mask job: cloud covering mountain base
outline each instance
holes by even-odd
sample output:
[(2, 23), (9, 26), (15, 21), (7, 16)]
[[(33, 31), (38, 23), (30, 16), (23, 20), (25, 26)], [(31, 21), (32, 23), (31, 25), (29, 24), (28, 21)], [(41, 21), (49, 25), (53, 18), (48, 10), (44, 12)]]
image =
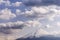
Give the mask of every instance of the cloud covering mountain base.
[(10, 38), (12, 40), (16, 40), (18, 38), (23, 38), (34, 37), (35, 35), (36, 38), (39, 37), (46, 35), (51, 35), (60, 37), (60, 0), (12, 0), (14, 1), (10, 0), (0, 0), (0, 33), (1, 35), (0, 36), (5, 36), (7, 38), (8, 36), (8, 40)]

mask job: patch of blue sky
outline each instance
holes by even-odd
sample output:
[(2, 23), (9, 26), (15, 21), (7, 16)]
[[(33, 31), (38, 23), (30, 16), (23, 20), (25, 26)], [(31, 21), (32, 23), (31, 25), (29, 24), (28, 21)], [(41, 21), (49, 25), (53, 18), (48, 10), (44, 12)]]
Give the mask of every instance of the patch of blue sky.
[(9, 0), (11, 3), (20, 2), (23, 0)]
[(15, 13), (16, 11), (16, 9), (18, 9), (22, 11), (25, 11), (26, 6), (25, 8), (25, 6), (13, 7), (15, 6), (11, 6), (7, 8), (11, 9), (11, 11)]
[(5, 4), (1, 4), (0, 6), (0, 10), (4, 9), (5, 8), (6, 8)]

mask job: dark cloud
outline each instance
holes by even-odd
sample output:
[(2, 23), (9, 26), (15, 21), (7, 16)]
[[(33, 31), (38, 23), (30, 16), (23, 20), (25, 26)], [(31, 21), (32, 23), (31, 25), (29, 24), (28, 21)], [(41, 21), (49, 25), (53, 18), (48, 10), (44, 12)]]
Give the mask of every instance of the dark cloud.
[(60, 5), (60, 0), (28, 0), (26, 1), (26, 0), (22, 2), (27, 6), (40, 6), (43, 5), (41, 6), (52, 5)]
[(0, 33), (7, 34), (11, 34), (12, 32), (13, 31), (9, 29), (21, 29), (25, 26), (23, 24), (21, 25), (15, 25), (10, 27), (8, 26), (5, 27), (1, 26), (0, 29)]
[(5, 29), (4, 27), (0, 27), (0, 33), (7, 34), (11, 34), (11, 30), (9, 29)]
[(14, 1), (10, 0), (9, 0), (10, 2), (15, 3), (17, 1), (21, 2), (23, 0), (12, 0)]

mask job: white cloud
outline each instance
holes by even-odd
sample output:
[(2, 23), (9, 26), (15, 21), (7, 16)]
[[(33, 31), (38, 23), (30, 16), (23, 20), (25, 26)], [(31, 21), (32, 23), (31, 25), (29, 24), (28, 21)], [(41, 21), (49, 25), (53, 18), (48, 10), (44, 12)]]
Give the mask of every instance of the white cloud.
[(11, 2), (8, 0), (4, 2), (5, 4), (5, 6), (11, 6)]
[[(9, 37), (13, 37), (13, 39), (17, 39), (17, 38), (24, 37), (24, 38), (28, 36), (29, 37), (29, 35), (31, 35), (31, 33), (34, 33), (38, 26), (38, 25), (42, 25), (38, 21), (32, 21), (30, 20), (30, 21), (23, 22), (24, 21), (8, 22), (8, 23), (0, 23), (1, 26), (0, 27), (13, 27), (14, 26), (15, 27), (17, 25), (18, 28), (18, 24), (19, 26), (22, 25), (23, 29), (11, 29), (11, 30), (9, 29), (10, 31), (9, 32), (11, 32), (11, 34), (8, 34), (8, 39)], [(6, 30), (4, 29), (3, 31), (5, 31), (8, 32), (6, 31), (7, 29)], [(29, 35), (26, 34), (29, 34)], [(23, 26), (24, 25), (24, 27)], [(26, 27), (24, 28), (24, 27)], [(3, 34), (3, 33), (2, 33)], [(34, 35), (34, 34), (33, 35)], [(26, 36), (25, 36), (26, 35)], [(12, 38), (11, 38), (12, 39)]]
[[(20, 36), (22, 33), (24, 34), (23, 37), (25, 35), (23, 32), (27, 33), (27, 34), (29, 34), (28, 36), (30, 35), (31, 32), (32, 32), (33, 35), (35, 34), (33, 32), (36, 32), (36, 35), (35, 36), (42, 36), (42, 35), (55, 35), (55, 34), (59, 34), (59, 32), (56, 31), (51, 31), (51, 34), (50, 31), (49, 32), (47, 31), (48, 29), (50, 30), (50, 29), (53, 29), (54, 28), (54, 30), (55, 30), (55, 27), (52, 26), (52, 28), (49, 23), (50, 21), (54, 21), (55, 19), (54, 19), (57, 15), (60, 16), (60, 8), (59, 8), (60, 6), (56, 6), (56, 5), (49, 5), (49, 6), (32, 6), (30, 7), (29, 5), (28, 7), (26, 6), (27, 7), (26, 9), (28, 10), (26, 10), (24, 9), (25, 11), (22, 12), (20, 9), (16, 9), (16, 14), (12, 13), (10, 9), (7, 8), (1, 10), (1, 12), (0, 12), (0, 19), (3, 19), (3, 20), (9, 20), (15, 18), (15, 17), (20, 16), (23, 18), (24, 17), (24, 18), (27, 18), (30, 19), (30, 20), (27, 21), (27, 20), (24, 20), (25, 22), (22, 21), (17, 21), (17, 22), (0, 23), (0, 27), (7, 27), (8, 26), (8, 27), (11, 27), (14, 26), (15, 27), (15, 26), (24, 26), (26, 29), (23, 28), (24, 29), (23, 32), (21, 32)], [(15, 3), (10, 3), (10, 1), (3, 1), (3, 0), (0, 0), (0, 3), (5, 3), (6, 6), (10, 5), (9, 6), (19, 7), (22, 6), (22, 2), (15, 2)], [(44, 19), (48, 20), (48, 21), (46, 21), (49, 24), (45, 25), (47, 29), (45, 30), (40, 27), (43, 27), (41, 25), (44, 25), (44, 24), (40, 23), (40, 20), (42, 19), (44, 23), (45, 22), (45, 20), (43, 20)], [(60, 26), (60, 23), (58, 22), (56, 24), (57, 24), (57, 26)], [(37, 1), (37, 2), (41, 0), (35, 0), (35, 1)], [(37, 32), (36, 32), (36, 29), (38, 29)], [(25, 1), (28, 1), (28, 0), (25, 0)], [(32, 31), (29, 31), (29, 30), (32, 30)], [(30, 29), (28, 30), (28, 28)], [(28, 33), (28, 31), (30, 32)], [(32, 3), (32, 0), (31, 0)], [(39, 4), (37, 3), (39, 5)], [(32, 8), (30, 9), (30, 8)], [(32, 19), (34, 19), (32, 20)], [(52, 24), (53, 25), (53, 23)], [(33, 0), (34, 1), (34, 0)], [(17, 16), (16, 16), (17, 15)], [(22, 16), (21, 15), (22, 15)], [(31, 19), (30, 19), (31, 18)], [(48, 21), (49, 21), (49, 22)], [(50, 27), (51, 27), (51, 28)], [(40, 29), (39, 29), (40, 28)], [(50, 29), (49, 29), (50, 28)], [(22, 31), (22, 30), (21, 30)], [(26, 32), (25, 31), (26, 31)], [(15, 32), (14, 32), (15, 33)], [(18, 35), (19, 35), (19, 34)]]
[(18, 25), (16, 26), (21, 25), (22, 25), (22, 24), (28, 27), (38, 27), (36, 26), (40, 27), (41, 25), (42, 24), (38, 21), (33, 21), (29, 20), (31, 21), (27, 21), (25, 22), (21, 21), (11, 22), (4, 23), (0, 23), (0, 26), (6, 27), (6, 26), (10, 27)]
[(54, 14), (46, 16), (48, 17), (48, 20), (53, 21), (54, 21), (54, 16), (55, 18), (57, 14)]
[(18, 7), (22, 5), (22, 2), (18, 2), (12, 3), (8, 0), (0, 0), (0, 4), (3, 4), (4, 2), (5, 6), (13, 6)]
[(46, 28), (49, 28), (52, 27), (48, 24), (47, 23)]
[(56, 25), (59, 26), (60, 26), (60, 22), (57, 22)]
[(26, 21), (25, 25), (29, 26), (30, 27), (40, 27), (41, 25), (42, 24), (38, 21)]
[(46, 35), (51, 35), (60, 37), (60, 31), (53, 31), (49, 32), (45, 30), (40, 28), (36, 33), (35, 37), (40, 37)]
[(48, 13), (48, 10), (43, 7), (32, 7), (32, 10), (37, 13), (44, 14)]
[(49, 5), (51, 6), (43, 6), (35, 7), (31, 7), (31, 10), (30, 11), (26, 10), (24, 14), (25, 15), (28, 17), (34, 18), (32, 17), (34, 17), (40, 20), (40, 18), (44, 18), (42, 19), (46, 18), (51, 21), (54, 21), (54, 18), (58, 15), (60, 15), (59, 13), (60, 13), (58, 9), (59, 6), (53, 5)]
[(12, 3), (12, 6), (18, 7), (22, 5), (22, 2), (14, 2), (16, 3)]
[(46, 30), (39, 28), (41, 29), (37, 29), (39, 30), (37, 31), (35, 36), (38, 37), (44, 36), (45, 35), (49, 35), (49, 31), (48, 33)]
[(16, 15), (20, 15), (22, 13), (21, 10), (17, 9), (16, 10)]
[[(11, 30), (9, 29), (12, 33), (8, 35), (10, 37), (10, 35), (12, 35), (12, 37), (14, 37), (15, 38), (16, 37), (16, 38), (19, 38), (19, 37), (25, 37), (25, 35), (27, 35), (27, 36), (32, 35), (30, 34), (31, 33), (33, 32), (33, 36), (34, 36), (34, 32), (36, 32), (37, 29), (41, 27), (41, 23), (39, 21), (31, 21), (32, 20), (24, 22), (23, 21), (9, 22), (8, 23), (0, 23), (0, 28), (3, 27), (2, 29), (5, 27), (5, 28), (9, 27), (9, 28), (11, 28)], [(18, 27), (19, 26), (19, 27), (22, 27), (22, 29), (18, 29), (16, 30), (16, 29), (14, 30), (14, 29), (12, 29), (12, 27)], [(3, 31), (9, 30), (7, 29), (5, 30), (5, 29)], [(29, 35), (26, 34), (29, 34)], [(29, 30), (31, 30), (29, 31)], [(16, 32), (18, 32), (16, 33)], [(12, 31), (13, 30), (13, 31)], [(18, 31), (17, 31), (18, 30)], [(17, 34), (17, 35), (16, 35)], [(22, 35), (21, 34), (22, 34)]]
[(4, 2), (3, 0), (0, 0), (0, 4)]
[[(47, 29), (46, 30), (43, 29), (44, 30), (44, 32), (46, 32), (46, 34), (45, 33), (42, 33), (42, 35), (44, 34), (44, 35), (56, 35), (58, 33), (51, 31), (51, 34), (50, 31), (49, 32), (47, 32), (48, 29), (50, 30), (51, 29), (55, 30), (56, 28), (52, 26), (52, 25), (55, 25), (51, 22), (52, 23), (52, 25), (49, 23), (50, 21), (54, 21), (55, 19), (54, 18), (57, 17), (58, 14), (60, 16), (59, 14), (60, 12), (59, 11), (60, 9), (58, 7), (60, 7), (60, 6), (56, 6), (56, 5), (49, 5), (49, 6), (39, 6), (39, 7), (33, 6), (33, 7), (31, 7), (31, 10), (25, 10), (25, 12), (21, 12), (21, 14), (19, 14), (19, 16), (22, 15), (27, 18), (27, 17), (31, 17), (33, 19), (33, 21), (27, 21), (27, 23), (24, 24), (27, 25), (28, 27), (31, 27), (31, 24), (32, 26), (36, 27), (38, 24), (37, 25), (35, 24), (36, 22), (35, 21), (38, 21), (39, 22), (40, 21), (40, 18), (43, 18), (42, 21), (43, 19), (48, 19), (48, 21), (49, 21), (48, 24), (46, 26)], [(41, 24), (44, 25), (44, 24)], [(33, 18), (33, 17), (35, 17)], [(35, 18), (37, 18), (35, 19)], [(34, 21), (34, 20), (36, 20)], [(19, 11), (20, 12), (20, 11)], [(45, 20), (44, 20), (45, 21)], [(40, 23), (39, 23), (40, 24)], [(58, 23), (59, 24), (59, 23)], [(51, 25), (51, 26), (50, 26)], [(54, 28), (54, 29), (53, 28)], [(57, 28), (58, 29), (58, 28)], [(53, 33), (52, 33), (53, 32)], [(55, 34), (54, 34), (55, 33)], [(40, 35), (40, 34), (39, 35)]]
[(0, 4), (3, 4), (4, 2), (5, 6), (11, 6), (11, 2), (8, 0), (0, 0)]
[(0, 0), (1, 3), (3, 0)]
[(6, 8), (2, 10), (1, 9), (0, 15), (0, 19), (3, 19), (8, 20), (16, 17), (17, 16), (13, 13), (12, 13), (10, 9)]
[[(42, 18), (42, 19), (47, 18), (48, 20), (53, 21), (55, 16), (58, 14), (59, 11), (56, 8), (58, 7), (56, 6), (55, 5), (53, 6), (53, 5), (50, 5), (50, 6), (39, 6), (39, 7), (34, 6), (34, 7), (31, 7), (31, 10), (26, 10), (24, 12), (19, 12), (19, 14), (17, 13), (16, 14), (18, 14), (18, 15), (23, 15), (24, 17), (29, 17), (30, 18), (30, 17), (34, 19), (36, 19), (36, 18), (40, 20)], [(55, 7), (54, 6), (55, 6)], [(54, 8), (53, 7), (54, 7)]]
[(0, 27), (3, 27), (1, 26), (6, 27), (6, 24), (2, 23), (0, 23)]
[[(7, 22), (7, 23), (0, 23), (0, 27), (16, 27), (16, 26), (18, 27), (19, 26), (22, 25), (23, 28), (24, 22), (23, 21), (16, 21), (16, 22)], [(23, 25), (22, 24), (23, 24)]]
[(60, 34), (60, 32), (58, 31), (54, 31), (50, 33), (53, 35), (55, 35)]
[[(19, 14), (17, 13), (15, 14), (22, 15), (25, 17), (36, 19), (37, 17), (37, 19), (40, 18), (42, 19), (46, 17), (48, 15), (44, 15), (48, 13), (48, 10), (43, 7), (31, 7), (31, 10), (26, 10), (23, 12), (19, 12)], [(44, 11), (44, 12), (43, 13), (43, 11)]]
[(10, 27), (22, 25), (24, 22), (20, 21), (15, 21), (17, 22), (10, 22), (6, 23), (5, 22), (6, 26)]
[[(58, 28), (54, 27), (56, 25), (51, 22), (52, 23), (52, 25), (49, 23), (50, 21), (54, 21), (55, 19), (54, 18), (57, 17), (58, 14), (60, 16), (59, 14), (60, 12), (59, 11), (60, 9), (58, 7), (60, 7), (60, 6), (56, 6), (56, 5), (49, 5), (49, 6), (39, 6), (39, 7), (37, 7), (35, 6), (35, 7), (31, 7), (31, 10), (25, 10), (25, 12), (21, 12), (22, 13), (21, 15), (23, 15), (24, 17), (31, 17), (32, 18), (32, 17), (35, 17), (35, 18), (33, 18), (34, 19), (39, 22), (40, 18), (45, 18), (45, 19), (48, 19), (49, 21), (48, 24), (46, 26), (47, 29), (45, 30), (44, 29), (38, 29), (38, 32), (37, 33), (36, 36), (39, 36), (40, 37), (40, 35), (42, 36), (42, 35), (57, 35), (57, 34), (60, 34), (59, 31), (58, 32), (55, 29), (58, 29)], [(26, 25), (30, 27), (31, 25), (33, 26), (34, 23), (34, 26), (36, 26), (35, 22), (36, 23), (33, 19), (33, 22), (32, 21), (28, 21)], [(52, 31), (50, 32), (49, 30), (53, 29), (54, 31)], [(57, 24), (60, 26), (60, 23)], [(41, 16), (42, 16), (42, 17)], [(36, 19), (35, 19), (36, 18)], [(38, 19), (39, 19), (39, 20)], [(42, 24), (43, 25), (43, 24)], [(51, 26), (50, 25), (51, 25)], [(53, 25), (54, 25), (54, 26)], [(53, 28), (54, 28), (54, 29)], [(35, 30), (36, 31), (36, 30)], [(48, 31), (47, 30), (48, 30)], [(48, 32), (49, 31), (49, 32)]]

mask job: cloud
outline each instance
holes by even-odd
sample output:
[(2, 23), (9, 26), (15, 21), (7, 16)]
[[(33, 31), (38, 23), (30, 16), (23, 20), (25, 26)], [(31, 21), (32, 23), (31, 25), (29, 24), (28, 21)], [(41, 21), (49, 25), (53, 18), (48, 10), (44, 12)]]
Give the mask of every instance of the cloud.
[(56, 26), (60, 26), (60, 22), (55, 23), (58, 25)]
[(36, 33), (37, 34), (34, 36), (39, 37), (46, 35), (50, 35), (48, 34), (50, 33), (45, 30), (40, 28)]
[[(5, 33), (9, 31), (10, 32), (10, 29), (12, 29), (13, 31), (11, 32), (12, 34), (11, 35), (12, 35), (12, 37), (20, 38), (19, 37), (31, 37), (31, 36), (36, 36), (36, 37), (39, 37), (44, 35), (57, 35), (57, 34), (60, 34), (59, 31), (56, 31), (56, 26), (57, 26), (57, 30), (59, 27), (58, 26), (60, 26), (59, 24), (60, 24), (59, 22), (55, 23), (56, 22), (55, 19), (58, 16), (59, 17), (60, 16), (60, 6), (58, 6), (59, 5), (59, 2), (58, 2), (59, 0), (56, 1), (56, 0), (48, 0), (46, 1), (46, 0), (23, 0), (23, 2), (19, 2), (18, 1), (14, 3), (11, 3), (10, 1), (7, 0), (7, 1), (0, 0), (0, 4), (3, 3), (5, 4), (4, 6), (6, 6), (6, 7), (9, 6), (8, 8), (2, 9), (0, 10), (0, 19), (2, 19), (2, 20), (12, 20), (16, 22), (7, 22), (7, 23), (0, 23), (0, 29), (1, 31), (0, 32)], [(16, 20), (13, 20), (14, 18), (16, 18)], [(12, 10), (10, 10), (10, 8), (12, 8)], [(16, 20), (19, 20), (19, 21), (16, 21)], [(14, 11), (14, 13), (12, 11)], [(53, 30), (52, 32), (51, 30)], [(20, 7), (20, 6), (22, 6)], [(17, 13), (15, 14), (15, 13)], [(25, 19), (27, 19), (25, 20)], [(44, 25), (42, 26), (42, 25)], [(50, 25), (52, 25), (50, 26)], [(43, 27), (43, 26), (45, 26)], [(9, 30), (7, 31), (7, 30)], [(17, 31), (17, 30), (19, 30)], [(58, 3), (57, 3), (58, 2)], [(56, 4), (55, 4), (56, 3)], [(9, 8), (9, 9), (8, 8)], [(22, 20), (21, 20), (22, 19)], [(24, 21), (23, 21), (24, 20)], [(42, 21), (41, 20), (42, 20)], [(3, 30), (2, 30), (3, 29)], [(51, 31), (51, 32), (50, 31)], [(36, 33), (36, 34), (35, 34)], [(16, 35), (17, 34), (17, 35)]]
[(12, 22), (4, 23), (0, 23), (0, 26), (3, 27), (8, 27), (6, 26), (11, 27), (12, 27), (20, 25), (21, 25), (25, 22), (19, 21), (15, 21), (17, 22)]
[(59, 5), (60, 3), (59, 1), (60, 1), (60, 0), (25, 0), (26, 1), (23, 0), (23, 3), (27, 6), (42, 6), (53, 5)]
[(8, 0), (0, 0), (0, 5), (4, 4), (6, 6), (11, 6), (11, 2)]
[(17, 9), (16, 10), (16, 15), (20, 15), (22, 13), (21, 10)]
[(18, 38), (18, 36), (21, 38), (23, 37), (23, 38), (29, 37), (29, 36), (34, 36), (34, 34), (36, 32), (36, 30), (38, 30), (41, 27), (41, 23), (39, 21), (32, 21), (30, 20), (30, 21), (26, 21), (26, 22), (24, 22), (24, 25), (25, 27), (21, 30), (21, 32), (19, 33), (20, 34), (20, 36), (19, 35), (17, 36), (16, 34), (16, 37)]
[(40, 27), (41, 25), (42, 24), (38, 21), (26, 21), (26, 22), (25, 26), (26, 24), (29, 28), (29, 26), (32, 27), (38, 27), (36, 26)]
[(11, 6), (11, 2), (8, 0), (4, 2), (5, 6)]
[[(31, 9), (30, 10), (26, 10), (23, 12), (21, 11), (18, 13), (15, 14), (21, 15), (26, 18), (36, 19), (37, 17), (37, 19), (40, 18), (42, 19), (46, 17), (48, 12), (49, 12), (47, 8), (46, 10), (44, 7), (31, 7)], [(40, 12), (40, 10), (41, 10), (41, 11)], [(43, 11), (44, 11), (44, 12), (43, 13)]]
[[(24, 37), (28, 37), (30, 35), (34, 35), (34, 34), (39, 27), (41, 27), (41, 23), (38, 21), (30, 21), (32, 20), (24, 22), (22, 21), (11, 22), (5, 23), (0, 23), (0, 33), (6, 34), (9, 33), (8, 37), (9, 36), (10, 38), (10, 35), (14, 38)], [(27, 32), (28, 30), (29, 32)], [(38, 27), (37, 28), (37, 26), (38, 26)], [(7, 32), (7, 30), (8, 30), (8, 31)], [(17, 30), (18, 30), (18, 31), (17, 32)], [(29, 31), (29, 30), (30, 30), (31, 31)], [(24, 33), (25, 33), (25, 34), (24, 35)], [(33, 34), (30, 34), (31, 33)], [(19, 35), (16, 35), (17, 34)], [(28, 36), (28, 34), (29, 34), (29, 35)], [(25, 35), (26, 35), (27, 36), (25, 36)]]
[(14, 3), (11, 3), (10, 0), (0, 0), (0, 5), (4, 4), (6, 6), (11, 6), (18, 7), (22, 5), (23, 3), (22, 2), (18, 2), (18, 1)]
[(49, 28), (52, 27), (48, 24), (47, 23), (46, 28)]
[(22, 4), (22, 2), (14, 2), (16, 3), (12, 3), (11, 5), (17, 7), (21, 6)]
[(39, 2), (40, 4), (42, 0), (23, 0), (23, 3), (28, 6), (39, 5)]
[(53, 31), (49, 32), (41, 28), (36, 32), (35, 37), (39, 37), (47, 35), (51, 35), (60, 37), (60, 31)]
[(6, 8), (2, 10), (1, 9), (0, 15), (0, 19), (3, 19), (8, 20), (16, 17), (17, 16), (13, 13), (12, 13), (10, 9)]
[(15, 29), (21, 29), (25, 26), (24, 25), (23, 23), (25, 22), (19, 21), (15, 22), (11, 22), (5, 23), (0, 23), (0, 33), (7, 34), (12, 34), (12, 30)]
[(22, 16), (22, 17), (34, 19), (35, 20), (36, 19), (40, 20), (41, 19), (45, 19), (45, 18), (51, 21), (53, 21), (55, 16), (60, 13), (59, 12), (57, 9), (59, 6), (53, 5), (49, 5), (51, 6), (43, 6), (35, 7), (37, 6), (31, 7), (31, 9), (30, 10), (26, 9), (23, 13), (21, 10), (16, 10), (16, 14), (19, 16), (23, 15)]
[(4, 2), (3, 0), (0, 0), (0, 4)]
[(32, 9), (34, 12), (44, 14), (48, 12), (48, 10), (43, 7), (32, 7)]
[(7, 27), (5, 28), (9, 27), (13, 28), (14, 27), (19, 27), (17, 26), (21, 27), (20, 26), (24, 27), (22, 26), (26, 27), (24, 26), (31, 27), (38, 27), (36, 26), (40, 27), (41, 25), (42, 24), (38, 21), (30, 21), (32, 20), (24, 22), (23, 21), (19, 21), (13, 22), (1, 23), (0, 24), (1, 27)]
[[(56, 29), (56, 27), (54, 26), (56, 21), (55, 21), (55, 17), (57, 17), (58, 14), (60, 16), (60, 12), (59, 12), (60, 9), (59, 9), (60, 6), (57, 6), (57, 5), (49, 5), (49, 6), (33, 6), (29, 8), (32, 8), (28, 10), (27, 8), (25, 11), (22, 12), (21, 10), (18, 9), (16, 10), (16, 13), (18, 16), (24, 17), (30, 19), (31, 18), (31, 20), (30, 21), (26, 21), (25, 26), (30, 28), (30, 27), (33, 28), (34, 30), (35, 28), (38, 29), (37, 31), (39, 32), (36, 32), (36, 30), (34, 31), (34, 33), (33, 32), (29, 32), (33, 34), (30, 34), (31, 36), (34, 36), (34, 34), (35, 32), (38, 33), (36, 34), (37, 37), (43, 36), (42, 35), (56, 35), (59, 34), (59, 31), (58, 32), (55, 29)], [(46, 23), (45, 24), (47, 24), (47, 25), (45, 25), (46, 27), (43, 28), (40, 28), (40, 27), (42, 27), (42, 26), (38, 26), (40, 24), (41, 21), (40, 21), (42, 19), (45, 22), (45, 20), (44, 19), (48, 20), (48, 21), (46, 21)], [(27, 34), (26, 33), (27, 37), (29, 37), (29, 35), (27, 35), (27, 34), (29, 34), (28, 31)], [(22, 36), (22, 37), (26, 37), (26, 36)], [(41, 23), (44, 26), (44, 24)], [(33, 19), (33, 21), (31, 21)], [(52, 23), (50, 24), (50, 22)], [(44, 28), (46, 28), (46, 30)], [(54, 31), (56, 31), (55, 33)], [(31, 26), (34, 26), (34, 27)], [(37, 22), (37, 21), (39, 21)], [(36, 27), (34, 28), (34, 27)], [(27, 29), (28, 30), (28, 28)], [(47, 30), (49, 30), (47, 31)], [(22, 16), (21, 15), (22, 15)], [(51, 24), (52, 24), (52, 25)], [(50, 26), (51, 25), (51, 26)], [(39, 29), (40, 28), (40, 29)], [(58, 28), (57, 28), (58, 29)], [(32, 30), (32, 29), (31, 29)], [(41, 29), (41, 30), (40, 30)], [(53, 31), (52, 31), (53, 30)], [(49, 31), (49, 32), (48, 32)], [(51, 32), (50, 32), (51, 31)]]

